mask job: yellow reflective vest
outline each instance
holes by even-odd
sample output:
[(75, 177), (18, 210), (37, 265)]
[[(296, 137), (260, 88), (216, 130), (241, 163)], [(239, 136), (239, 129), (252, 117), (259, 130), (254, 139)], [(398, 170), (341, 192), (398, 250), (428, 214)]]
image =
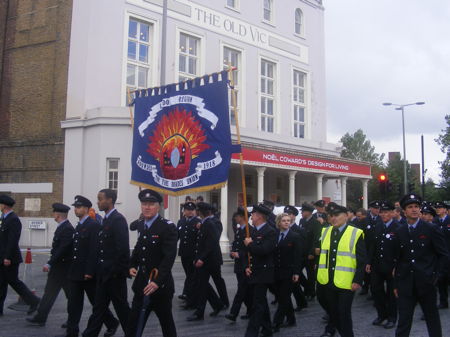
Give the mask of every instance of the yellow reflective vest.
[[(363, 235), (363, 231), (350, 225), (347, 225), (339, 241), (336, 256), (336, 263), (334, 267), (334, 278), (333, 282), (336, 287), (343, 289), (351, 289), (351, 287), (356, 270), (357, 263), (356, 256), (356, 244), (360, 236)], [(323, 285), (328, 284), (329, 280), (330, 256), (330, 245), (332, 226), (330, 226), (322, 229), (321, 242), (321, 250), (319, 260), (317, 279), (318, 282)]]

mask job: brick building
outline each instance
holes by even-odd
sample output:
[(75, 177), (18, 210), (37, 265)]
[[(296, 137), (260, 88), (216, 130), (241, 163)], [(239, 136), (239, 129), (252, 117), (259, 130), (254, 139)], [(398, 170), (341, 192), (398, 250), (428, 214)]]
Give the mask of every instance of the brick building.
[(65, 118), (70, 30), (72, 0), (1, 0), (0, 5), (0, 181), (0, 192), (10, 193), (16, 200), (16, 212), (23, 217), (47, 218), (51, 216), (51, 203), (62, 200), (63, 188), (64, 150), (64, 131), (60, 126), (60, 121)]

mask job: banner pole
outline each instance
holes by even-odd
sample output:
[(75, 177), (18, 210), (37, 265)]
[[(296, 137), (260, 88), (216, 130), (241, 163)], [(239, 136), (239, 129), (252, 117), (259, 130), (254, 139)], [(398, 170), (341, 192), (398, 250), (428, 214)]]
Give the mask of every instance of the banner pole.
[[(231, 101), (236, 125), (236, 129), (237, 141), (238, 145), (241, 145), (241, 141), (240, 134), (238, 114), (237, 109), (237, 105), (236, 92), (234, 86), (235, 85), (233, 76), (233, 72), (236, 68), (229, 63), (228, 64), (228, 69), (231, 91)], [(241, 182), (243, 195), (244, 217), (246, 226), (245, 229), (246, 234), (246, 238), (250, 237), (249, 223), (248, 219), (247, 200), (246, 188), (244, 167), (242, 149), (239, 155), (240, 164)], [(248, 253), (248, 265), (250, 269), (250, 253)]]
[[(129, 108), (130, 116), (131, 125), (132, 135), (134, 131), (134, 120), (133, 111), (131, 103), (132, 103), (132, 99), (131, 92), (129, 88), (127, 88), (127, 99)], [(143, 190), (142, 189), (141, 185), (140, 187), (139, 185), (139, 191)]]

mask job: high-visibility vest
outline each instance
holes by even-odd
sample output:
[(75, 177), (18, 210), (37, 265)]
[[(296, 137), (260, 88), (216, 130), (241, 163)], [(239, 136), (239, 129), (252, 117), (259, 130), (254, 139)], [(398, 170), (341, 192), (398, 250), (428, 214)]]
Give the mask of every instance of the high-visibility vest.
[[(343, 289), (351, 289), (351, 287), (356, 270), (357, 263), (356, 256), (356, 244), (360, 236), (363, 235), (363, 231), (350, 225), (347, 225), (339, 241), (336, 256), (336, 262), (334, 272), (334, 278), (333, 282), (336, 287)], [(324, 285), (329, 283), (329, 270), (330, 265), (329, 261), (330, 251), (331, 232), (332, 226), (322, 229), (321, 242), (321, 249), (318, 268), (317, 281)]]

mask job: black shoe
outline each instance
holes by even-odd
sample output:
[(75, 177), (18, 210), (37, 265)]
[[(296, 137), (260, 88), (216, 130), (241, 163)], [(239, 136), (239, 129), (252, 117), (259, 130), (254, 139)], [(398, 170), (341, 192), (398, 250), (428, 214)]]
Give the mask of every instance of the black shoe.
[(384, 326), (385, 329), (391, 329), (395, 327), (395, 323), (391, 321), (388, 321)]
[(328, 314), (324, 314), (326, 315), (322, 316), (322, 320), (328, 322), (329, 320), (329, 315)]
[(62, 330), (63, 329), (66, 329), (67, 327), (67, 321), (61, 325)]
[(269, 337), (273, 336), (272, 330), (268, 331), (262, 331), (261, 334), (262, 337)]
[(320, 337), (332, 337), (336, 334), (334, 333), (328, 332), (324, 332)]
[(299, 312), (308, 307), (307, 305), (300, 305), (302, 306), (297, 306), (294, 310), (295, 312)]
[(278, 324), (275, 324), (272, 330), (275, 334), (276, 333), (280, 331), (281, 324), (277, 323)]
[(210, 313), (210, 315), (208, 316), (212, 317), (216, 317), (220, 312), (221, 311), (226, 308), (224, 307), (226, 306), (221, 306), (221, 307), (214, 309), (214, 311)]
[(442, 303), (438, 305), (438, 309), (448, 309), (448, 304), (442, 304)]
[(378, 317), (371, 323), (376, 326), (379, 326), (384, 325), (382, 324), (385, 319), (385, 318)]
[(37, 326), (45, 326), (46, 322), (38, 319), (35, 317), (31, 318), (26, 318), (26, 320), (30, 325)]
[(236, 317), (238, 316), (231, 314), (226, 314), (225, 317), (227, 319), (234, 322), (236, 321)]
[(188, 297), (184, 294), (180, 295), (177, 297), (181, 300), (186, 300), (187, 298)]
[(182, 310), (190, 310), (195, 309), (195, 307), (190, 305), (181, 305), (180, 308)]
[(113, 336), (116, 332), (119, 326), (119, 321), (116, 320), (115, 323), (116, 324), (112, 327), (107, 329), (105, 333), (104, 332), (104, 337), (109, 337)]
[(34, 303), (35, 304), (30, 305), (29, 310), (28, 308), (27, 314), (29, 315), (35, 312), (37, 309), (39, 305), (40, 301), (40, 298), (39, 300)]
[(199, 321), (204, 319), (205, 318), (196, 314), (192, 314), (194, 315), (188, 316), (186, 320), (189, 321)]
[(246, 315), (242, 315), (241, 314), (240, 319), (245, 320), (249, 319), (250, 315), (248, 314), (244, 314)]
[(295, 320), (290, 320), (292, 321), (288, 321), (282, 324), (281, 326), (282, 328), (293, 327), (297, 325)]

